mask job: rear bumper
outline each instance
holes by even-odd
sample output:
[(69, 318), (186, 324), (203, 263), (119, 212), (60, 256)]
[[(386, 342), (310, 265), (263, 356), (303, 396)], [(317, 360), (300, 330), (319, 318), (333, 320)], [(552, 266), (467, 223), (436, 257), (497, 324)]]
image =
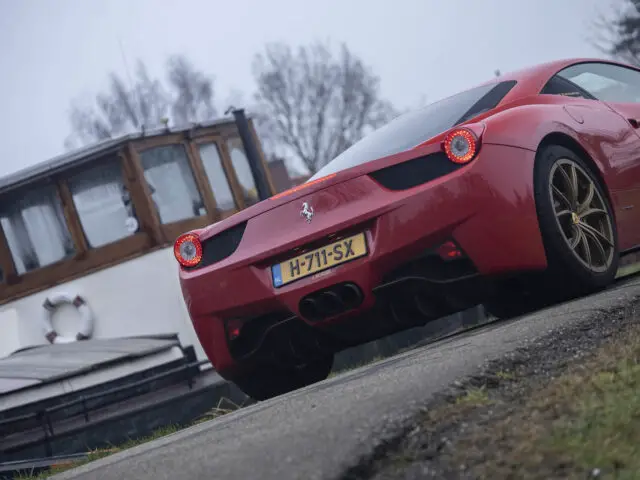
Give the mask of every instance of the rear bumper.
[[(360, 218), (347, 229), (340, 229), (339, 233), (366, 232), (369, 255), (320, 274), (274, 289), (269, 268), (272, 262), (246, 263), (240, 250), (233, 255), (240, 259), (236, 264), (231, 258), (220, 267), (180, 273), (182, 291), (195, 328), (202, 345), (214, 366), (222, 375), (233, 374), (239, 364), (230, 353), (223, 319), (257, 316), (267, 312), (288, 312), (293, 316), (299, 316), (299, 302), (305, 295), (341, 282), (356, 283), (365, 296), (359, 310), (369, 309), (376, 304), (375, 289), (385, 282), (391, 272), (445, 241), (453, 239), (467, 255), (479, 276), (491, 276), (520, 271), (540, 270), (546, 267), (546, 260), (538, 225), (532, 185), (535, 152), (513, 147), (485, 144), (478, 158), (469, 166), (431, 182), (408, 190), (390, 192), (366, 176), (351, 180), (355, 186), (374, 192), (370, 204), (370, 215)], [(251, 219), (245, 235), (251, 234)]]

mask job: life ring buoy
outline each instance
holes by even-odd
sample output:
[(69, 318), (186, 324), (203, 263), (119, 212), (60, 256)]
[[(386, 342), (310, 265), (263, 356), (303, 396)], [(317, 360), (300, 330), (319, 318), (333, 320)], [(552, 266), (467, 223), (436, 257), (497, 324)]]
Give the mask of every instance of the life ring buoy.
[[(52, 295), (43, 301), (43, 327), (45, 332), (45, 336), (50, 343), (55, 344), (69, 343), (89, 339), (93, 333), (94, 321), (93, 313), (86, 302), (84, 298), (79, 295), (72, 296), (66, 293), (59, 292)], [(52, 318), (53, 314), (58, 307), (64, 304), (72, 305), (77, 308), (81, 316), (81, 327), (75, 337), (71, 337), (59, 335), (52, 325)]]

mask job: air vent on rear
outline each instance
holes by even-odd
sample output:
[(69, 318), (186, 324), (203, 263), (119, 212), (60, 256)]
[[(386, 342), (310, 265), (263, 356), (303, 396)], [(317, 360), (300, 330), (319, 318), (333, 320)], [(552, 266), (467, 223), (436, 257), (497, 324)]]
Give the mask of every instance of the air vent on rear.
[(465, 166), (453, 163), (449, 160), (444, 152), (438, 152), (393, 165), (369, 174), (376, 181), (386, 188), (397, 191), (411, 188), (428, 182), (453, 172)]
[(185, 270), (192, 270), (211, 265), (227, 258), (235, 252), (243, 236), (247, 222), (243, 222), (215, 235), (207, 240), (202, 241), (203, 255), (202, 261), (196, 267), (185, 268)]

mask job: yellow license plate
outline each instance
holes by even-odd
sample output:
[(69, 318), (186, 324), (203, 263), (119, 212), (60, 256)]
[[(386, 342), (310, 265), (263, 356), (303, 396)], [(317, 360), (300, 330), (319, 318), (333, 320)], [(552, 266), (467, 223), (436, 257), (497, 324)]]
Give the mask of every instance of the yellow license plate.
[(368, 251), (364, 232), (345, 238), (320, 248), (308, 252), (271, 267), (273, 283), (276, 288), (300, 279), (367, 255)]

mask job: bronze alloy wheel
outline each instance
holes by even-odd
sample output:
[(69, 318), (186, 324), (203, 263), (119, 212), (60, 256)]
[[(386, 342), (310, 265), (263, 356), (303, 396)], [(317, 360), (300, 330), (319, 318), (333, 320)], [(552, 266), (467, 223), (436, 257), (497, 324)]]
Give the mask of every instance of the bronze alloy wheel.
[(593, 180), (577, 162), (567, 158), (560, 158), (552, 165), (549, 177), (549, 190), (556, 220), (569, 247), (578, 260), (591, 271), (599, 273), (605, 271), (610, 267), (615, 255), (615, 247), (612, 220), (606, 204)]
[(585, 160), (572, 149), (556, 144), (541, 145), (537, 153), (534, 166), (534, 195), (540, 232), (545, 251), (547, 268), (534, 272), (516, 272), (513, 278), (507, 278), (496, 284), (495, 293), (483, 303), (488, 311), (500, 318), (511, 318), (564, 301), (597, 292), (607, 287), (614, 281), (619, 263), (617, 232), (613, 211), (606, 195), (605, 187), (589, 169)]

